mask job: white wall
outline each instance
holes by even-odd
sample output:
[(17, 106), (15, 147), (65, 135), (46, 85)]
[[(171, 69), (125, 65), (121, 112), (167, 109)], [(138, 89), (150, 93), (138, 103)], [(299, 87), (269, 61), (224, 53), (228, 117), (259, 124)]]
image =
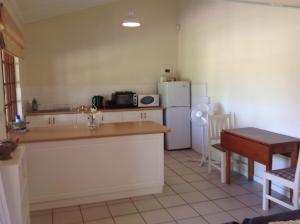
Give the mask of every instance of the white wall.
[[(177, 9), (176, 1), (170, 0), (150, 0), (120, 0), (109, 4), (80, 11), (25, 25), (25, 34), (27, 45), (24, 58), (24, 69), (22, 76), (23, 100), (31, 100), (34, 96), (41, 104), (62, 103), (72, 103), (85, 104), (89, 103), (92, 96), (96, 94), (108, 94), (117, 89), (126, 89), (138, 91), (142, 89), (148, 92), (156, 91), (156, 84), (165, 64), (171, 64), (176, 69), (177, 55), (177, 38), (176, 21)], [(122, 21), (132, 9), (142, 22), (141, 28), (131, 29), (125, 28), (121, 26)]]
[[(293, 136), (300, 137), (300, 105), (299, 101), (300, 97), (299, 85), (300, 81), (300, 45), (298, 44), (300, 36), (300, 9), (286, 8), (247, 4), (226, 1), (192, 0), (180, 0), (180, 14), (179, 21), (181, 28), (179, 35), (179, 46), (178, 67), (179, 73), (182, 78), (190, 80), (194, 83), (208, 83), (208, 94), (214, 102), (221, 102), (225, 111), (236, 113), (237, 123), (239, 127), (252, 126)], [(256, 165), (256, 175), (260, 176), (264, 167)], [(277, 159), (274, 165), (279, 166), (285, 165), (283, 159)]]

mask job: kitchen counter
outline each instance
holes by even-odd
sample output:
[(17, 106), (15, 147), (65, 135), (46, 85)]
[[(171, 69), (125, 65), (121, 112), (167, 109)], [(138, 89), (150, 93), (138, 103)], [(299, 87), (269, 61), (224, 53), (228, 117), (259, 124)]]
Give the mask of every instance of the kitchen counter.
[(97, 129), (90, 129), (86, 126), (55, 126), (31, 128), (27, 133), (10, 133), (9, 137), (13, 139), (19, 139), (20, 144), (26, 146), (28, 166), (30, 201), (31, 210), (41, 210), (104, 201), (153, 194), (161, 193), (164, 185), (164, 133), (169, 131), (166, 127), (151, 121), (135, 122), (101, 124)]
[[(84, 112), (80, 112), (71, 110), (69, 111), (58, 111), (44, 110), (46, 111), (41, 110), (41, 111), (32, 112), (28, 112), (27, 111), (26, 116), (30, 116), (47, 115), (54, 115), (71, 114), (77, 114), (86, 113)], [(162, 108), (160, 107), (137, 107), (135, 108), (128, 108), (104, 109), (97, 110), (100, 112), (116, 112), (133, 111), (137, 111), (154, 110), (162, 110)]]
[(60, 126), (40, 127), (32, 128), (27, 132), (23, 133), (11, 132), (7, 135), (10, 139), (17, 140), (18, 138), (19, 143), (33, 143), (38, 142), (61, 141), (67, 140), (86, 139), (92, 138), (115, 137), (120, 136), (139, 135), (161, 133), (168, 133), (169, 129), (159, 124), (149, 121), (143, 122), (129, 122), (121, 123), (101, 124), (97, 129), (91, 129), (86, 126), (88, 125), (68, 126)]

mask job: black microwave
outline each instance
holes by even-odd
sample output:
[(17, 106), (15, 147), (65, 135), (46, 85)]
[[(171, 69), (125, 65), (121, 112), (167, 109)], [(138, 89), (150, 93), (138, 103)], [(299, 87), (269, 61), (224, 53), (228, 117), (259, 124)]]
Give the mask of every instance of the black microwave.
[(112, 94), (112, 103), (114, 108), (128, 108), (137, 107), (138, 104), (137, 95), (136, 93), (128, 91), (124, 91), (126, 92), (116, 92)]

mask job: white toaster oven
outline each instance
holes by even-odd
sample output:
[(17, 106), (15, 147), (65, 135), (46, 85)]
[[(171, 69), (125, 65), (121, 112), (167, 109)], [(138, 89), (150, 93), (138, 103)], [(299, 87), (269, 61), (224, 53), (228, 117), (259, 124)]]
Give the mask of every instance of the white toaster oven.
[(160, 106), (159, 99), (159, 95), (157, 94), (146, 94), (142, 95), (138, 95), (138, 107), (158, 107)]

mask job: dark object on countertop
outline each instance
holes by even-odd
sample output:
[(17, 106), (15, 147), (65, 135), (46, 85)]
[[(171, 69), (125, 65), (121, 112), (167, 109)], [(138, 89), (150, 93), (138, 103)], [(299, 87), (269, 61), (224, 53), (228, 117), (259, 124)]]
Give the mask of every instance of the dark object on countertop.
[(137, 95), (136, 93), (129, 91), (125, 91), (121, 92), (116, 92), (112, 94), (112, 99), (113, 107), (116, 108), (131, 108), (136, 107), (138, 106)]
[(32, 105), (32, 111), (38, 111), (38, 103), (36, 99), (34, 98), (33, 97), (32, 103), (31, 107)]
[[(276, 214), (272, 215), (266, 216), (257, 217), (249, 219), (249, 218), (243, 220), (242, 224), (267, 224), (271, 222), (286, 221), (296, 220), (300, 219), (300, 210), (296, 210), (294, 211), (290, 211)], [(228, 222), (225, 224), (238, 224), (240, 223), (234, 222)]]
[(0, 143), (0, 160), (8, 160), (12, 158), (11, 155), (12, 152), (16, 149), (17, 145), (16, 143), (10, 140), (5, 140)]
[(102, 96), (93, 96), (92, 101), (92, 107), (99, 109), (102, 109), (103, 107), (103, 103), (104, 97)]

